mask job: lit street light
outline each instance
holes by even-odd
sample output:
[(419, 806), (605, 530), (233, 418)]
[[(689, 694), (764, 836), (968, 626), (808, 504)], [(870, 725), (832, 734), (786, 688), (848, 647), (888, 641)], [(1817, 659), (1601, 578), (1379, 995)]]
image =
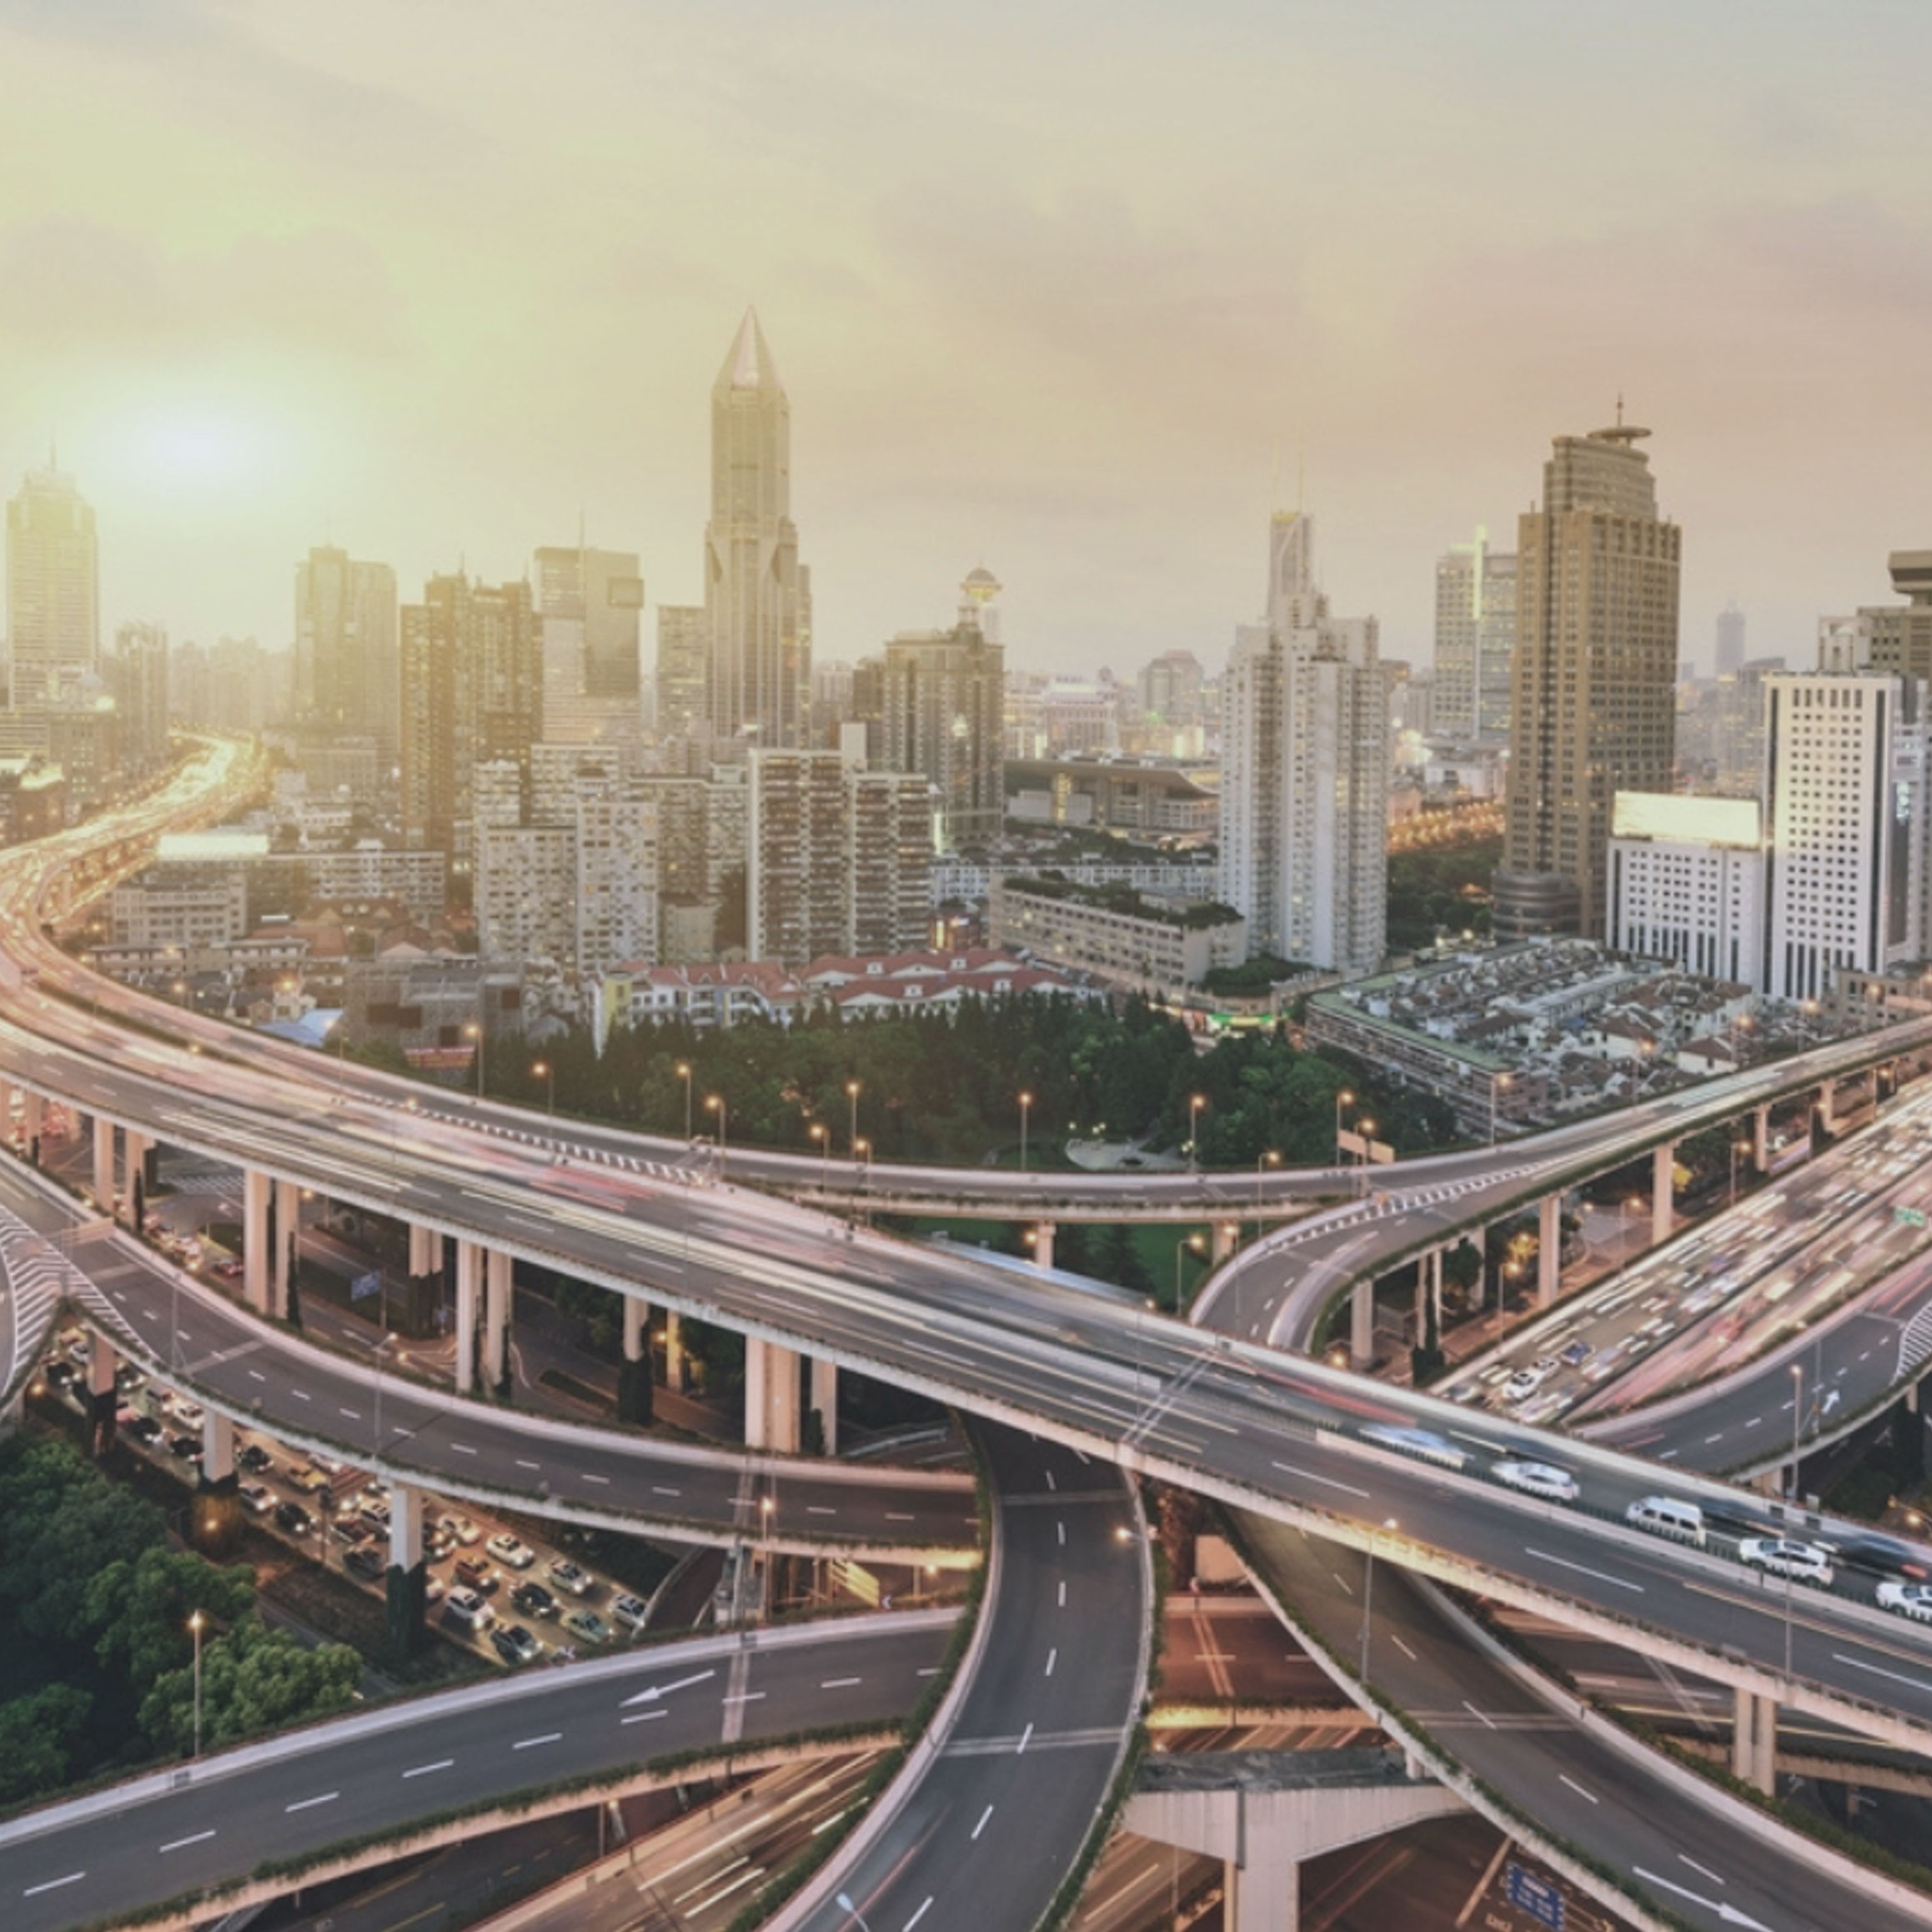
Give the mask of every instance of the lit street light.
[(715, 1112), (719, 1117), (717, 1138), (719, 1175), (722, 1179), (728, 1149), (728, 1106), (723, 1096), (715, 1093), (707, 1096), (705, 1105), (707, 1111)]
[(853, 1159), (857, 1160), (859, 1142), (856, 1129), (856, 1116), (858, 1098), (861, 1090), (861, 1083), (855, 1079), (847, 1081), (845, 1089), (849, 1102), (848, 1146), (852, 1151)]
[(1197, 1093), (1190, 1097), (1189, 1172), (1198, 1172), (1198, 1122), (1200, 1115), (1207, 1104), (1205, 1096)]
[[(1359, 1683), (1366, 1688), (1368, 1677), (1372, 1588), (1377, 1532), (1372, 1528), (1366, 1560), (1362, 1620), (1361, 1628)], [(1381, 1528), (1393, 1532), (1398, 1527), (1397, 1519), (1391, 1518), (1384, 1521)]]
[(1337, 1166), (1340, 1167), (1345, 1157), (1341, 1138), (1343, 1130), (1342, 1118), (1344, 1109), (1354, 1104), (1356, 1096), (1352, 1091), (1344, 1088), (1338, 1091), (1335, 1096), (1335, 1142)]
[(1490, 1084), (1489, 1095), (1489, 1146), (1495, 1147), (1498, 1139), (1498, 1101), (1499, 1091), (1508, 1088), (1511, 1083), (1511, 1076), (1505, 1071), (1494, 1076)]
[(1264, 1172), (1267, 1168), (1281, 1167), (1282, 1157), (1277, 1150), (1267, 1149), (1257, 1158), (1256, 1167), (1256, 1203), (1258, 1212), (1262, 1205), (1262, 1190)]
[(532, 1077), (542, 1077), (546, 1081), (547, 1097), (547, 1114), (554, 1119), (555, 1109), (555, 1066), (544, 1059), (534, 1063), (531, 1068)]
[(1021, 1113), (1021, 1166), (1023, 1172), (1028, 1168), (1028, 1137), (1031, 1110), (1033, 1096), (1031, 1091), (1023, 1091), (1017, 1096)]
[(191, 1614), (189, 1626), (193, 1643), (193, 1758), (198, 1760), (202, 1748), (202, 1643), (206, 1618), (198, 1608)]
[(823, 1122), (813, 1122), (810, 1126), (809, 1131), (811, 1139), (818, 1144), (821, 1158), (820, 1183), (822, 1194), (829, 1194), (829, 1159), (830, 1151), (829, 1130)]
[(1372, 1119), (1359, 1118), (1355, 1126), (1362, 1142), (1360, 1192), (1365, 1198), (1368, 1192), (1368, 1177), (1372, 1156), (1372, 1137), (1377, 1124)]
[(465, 1022), (462, 1029), (463, 1036), (473, 1042), (473, 1059), (474, 1066), (476, 1098), (481, 1101), (484, 1093), (484, 1028), (479, 1021)]
[(693, 1102), (692, 1088), (693, 1070), (690, 1063), (680, 1061), (674, 1070), (684, 1084), (685, 1106), (685, 1138), (688, 1147), (691, 1142), (693, 1132)]

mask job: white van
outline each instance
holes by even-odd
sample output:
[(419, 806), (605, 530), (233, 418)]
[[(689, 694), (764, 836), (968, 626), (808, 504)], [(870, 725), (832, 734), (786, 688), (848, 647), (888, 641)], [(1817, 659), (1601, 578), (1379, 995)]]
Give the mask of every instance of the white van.
[(1696, 1504), (1667, 1497), (1651, 1496), (1640, 1498), (1628, 1508), (1625, 1519), (1633, 1527), (1704, 1548), (1706, 1539), (1703, 1513)]

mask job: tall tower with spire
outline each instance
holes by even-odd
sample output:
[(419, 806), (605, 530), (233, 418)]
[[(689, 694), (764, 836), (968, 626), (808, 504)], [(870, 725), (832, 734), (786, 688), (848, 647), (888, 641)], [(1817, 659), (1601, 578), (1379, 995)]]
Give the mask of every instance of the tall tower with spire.
[(765, 748), (797, 748), (808, 745), (810, 640), (810, 571), (798, 562), (797, 533), (790, 518), (789, 403), (754, 310), (749, 310), (712, 389), (712, 509), (705, 535), (705, 585), (707, 630), (706, 708), (713, 733), (728, 738), (745, 732)]

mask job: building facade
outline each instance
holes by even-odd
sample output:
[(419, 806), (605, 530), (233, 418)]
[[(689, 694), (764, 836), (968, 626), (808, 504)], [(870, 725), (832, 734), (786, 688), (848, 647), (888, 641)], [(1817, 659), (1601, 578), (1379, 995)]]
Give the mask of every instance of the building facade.
[(1673, 784), (1681, 532), (1659, 514), (1648, 459), (1636, 445), (1648, 432), (1619, 423), (1581, 437), (1558, 437), (1544, 470), (1543, 504), (1519, 519), (1518, 611), (1503, 863), (1495, 879), (1495, 924), (1502, 939), (1566, 931), (1595, 937), (1604, 931), (1607, 848), (1617, 791), (1667, 792)]
[(1760, 807), (1756, 798), (1692, 797), (1673, 794), (1619, 793), (1615, 800), (1608, 854), (1607, 939), (1615, 951), (1664, 961), (1686, 971), (1760, 990), (1764, 981), (1764, 856)]
[(889, 771), (921, 774), (936, 791), (945, 841), (950, 849), (977, 848), (999, 837), (1005, 810), (1004, 736), (1005, 671), (1003, 646), (985, 637), (978, 626), (979, 605), (965, 595), (956, 625), (951, 631), (900, 634), (885, 646), (883, 667), (883, 744), (876, 760)]
[(1456, 546), (1438, 560), (1435, 586), (1433, 730), (1465, 743), (1506, 740), (1510, 731), (1511, 675), (1517, 622), (1517, 559), (1515, 554), (1490, 550), (1487, 532), (1479, 528), (1472, 544)]
[(397, 756), (399, 732), (400, 679), (397, 585), (394, 570), (385, 564), (354, 560), (339, 547), (314, 547), (294, 572), (294, 717), (299, 725), (324, 735), (372, 737), (391, 761)]
[(1237, 966), (1248, 956), (1247, 923), (1231, 908), (1212, 905), (1184, 907), (1145, 901), (1132, 891), (1080, 888), (1043, 878), (1006, 877), (994, 881), (989, 899), (988, 932), (996, 946), (1015, 947), (1059, 968), (1087, 972), (1122, 990), (1148, 993), (1173, 992), (1198, 984), (1214, 967)]
[(69, 696), (98, 670), (99, 647), (98, 539), (93, 510), (51, 457), (48, 469), (29, 472), (8, 507), (6, 565), (11, 707), (16, 710), (42, 708)]

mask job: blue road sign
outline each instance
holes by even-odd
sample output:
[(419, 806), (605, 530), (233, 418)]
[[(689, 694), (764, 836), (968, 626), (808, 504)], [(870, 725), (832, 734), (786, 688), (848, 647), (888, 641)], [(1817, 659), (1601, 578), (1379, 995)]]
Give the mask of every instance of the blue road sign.
[(382, 1289), (383, 1279), (380, 1271), (371, 1271), (354, 1277), (351, 1285), (352, 1300), (359, 1300), (378, 1295)]
[(1566, 1902), (1563, 1894), (1553, 1884), (1512, 1860), (1504, 1868), (1504, 1891), (1509, 1903), (1553, 1932), (1563, 1932)]

